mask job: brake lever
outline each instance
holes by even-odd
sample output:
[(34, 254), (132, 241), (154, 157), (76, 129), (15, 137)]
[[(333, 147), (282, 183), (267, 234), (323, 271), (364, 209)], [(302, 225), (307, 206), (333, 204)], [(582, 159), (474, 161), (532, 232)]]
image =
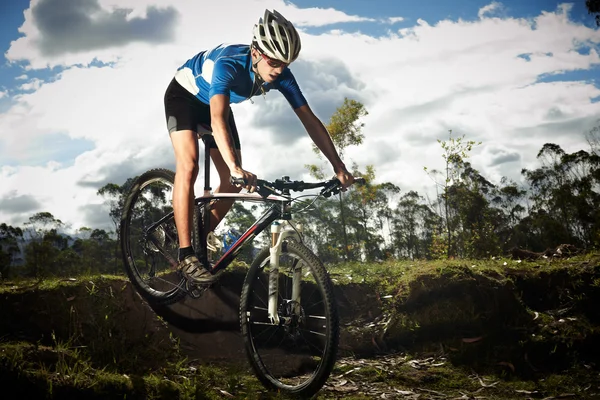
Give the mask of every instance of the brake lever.
[(231, 184), (240, 186), (244, 186), (248, 183), (247, 182), (242, 176), (242, 178), (230, 176), (230, 180), (229, 178)]
[[(276, 189), (265, 184), (266, 182), (259, 179), (257, 181), (257, 188), (256, 193), (258, 193), (261, 197), (265, 198), (272, 194), (277, 194)], [(230, 176), (230, 183), (234, 185), (245, 186), (248, 182), (243, 178)]]
[(326, 198), (330, 197), (330, 196), (338, 193), (341, 186), (341, 183), (337, 178), (332, 180), (330, 184), (324, 188), (323, 189), (320, 194), (324, 197)]

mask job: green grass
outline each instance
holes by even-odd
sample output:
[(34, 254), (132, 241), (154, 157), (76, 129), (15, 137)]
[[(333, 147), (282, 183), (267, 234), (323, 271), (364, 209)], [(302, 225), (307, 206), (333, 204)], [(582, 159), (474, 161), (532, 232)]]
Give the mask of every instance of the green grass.
[[(357, 290), (357, 298), (349, 298), (352, 314), (344, 319), (344, 332), (354, 336), (362, 348), (340, 351), (340, 358), (327, 384), (317, 397), (321, 399), (366, 399), (388, 394), (411, 393), (425, 397), (505, 399), (555, 397), (571, 393), (575, 399), (600, 397), (600, 369), (590, 356), (599, 352), (597, 343), (600, 338), (596, 309), (600, 295), (600, 255), (589, 254), (562, 260), (518, 261), (506, 259), (433, 261), (391, 261), (380, 263), (350, 263), (328, 267), (337, 287), (343, 290)], [(267, 392), (245, 364), (204, 364), (186, 359), (177, 339), (159, 326), (166, 324), (157, 317), (142, 335), (133, 337), (126, 327), (143, 321), (132, 321), (123, 299), (131, 288), (123, 276), (101, 275), (61, 279), (5, 281), (0, 284), (0, 320), (11, 329), (0, 328), (0, 385), (17, 390), (19, 398), (152, 399), (284, 399), (284, 395)], [(13, 334), (31, 325), (40, 330), (37, 340), (21, 341)], [(380, 315), (378, 322), (367, 328), (369, 311)], [(248, 266), (238, 264), (233, 271), (242, 277)], [(383, 350), (393, 355), (378, 355)]]

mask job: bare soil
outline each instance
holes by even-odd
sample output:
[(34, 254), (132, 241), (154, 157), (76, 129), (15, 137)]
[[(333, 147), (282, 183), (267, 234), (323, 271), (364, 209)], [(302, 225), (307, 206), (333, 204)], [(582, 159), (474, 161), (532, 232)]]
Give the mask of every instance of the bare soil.
[[(593, 263), (584, 262), (564, 269), (513, 269), (502, 276), (493, 273), (473, 274), (467, 266), (457, 269), (453, 273), (423, 276), (409, 284), (386, 287), (354, 283), (335, 286), (341, 322), (339, 362), (323, 392), (324, 396), (342, 398), (348, 395), (385, 398), (448, 398), (457, 392), (447, 376), (448, 392), (439, 380), (441, 366), (463, 369), (476, 386), (484, 388), (491, 384), (481, 377), (493, 373), (507, 381), (536, 382), (554, 374), (567, 374), (575, 367), (587, 368), (599, 380), (581, 383), (584, 392), (573, 394), (577, 398), (593, 398), (600, 395), (600, 267)], [(223, 274), (220, 282), (198, 299), (189, 298), (170, 306), (152, 307), (142, 300), (126, 280), (113, 278), (88, 280), (74, 279), (49, 289), (33, 284), (26, 286), (0, 282), (0, 343), (24, 342), (33, 344), (39, 352), (36, 357), (49, 365), (57, 362), (56, 356), (44, 355), (45, 349), (61, 343), (84, 349), (98, 369), (110, 365), (121, 373), (140, 374), (158, 370), (166, 364), (184, 356), (189, 364), (215, 364), (247, 366), (245, 351), (239, 329), (239, 296), (244, 276), (241, 270)], [(545, 394), (523, 389), (523, 393), (514, 392), (516, 398), (543, 398)], [(366, 379), (357, 372), (361, 370), (382, 375), (376, 379)], [(479, 398), (471, 391), (470, 397), (455, 398)]]

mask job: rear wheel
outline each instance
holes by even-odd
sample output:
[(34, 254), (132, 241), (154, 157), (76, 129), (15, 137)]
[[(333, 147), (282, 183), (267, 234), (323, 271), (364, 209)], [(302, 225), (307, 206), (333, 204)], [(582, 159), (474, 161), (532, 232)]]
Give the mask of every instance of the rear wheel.
[(333, 287), (328, 274), (322, 263), (308, 248), (297, 242), (290, 241), (283, 243), (280, 259), (277, 304), (278, 324), (271, 321), (268, 314), (269, 293), (270, 253), (268, 248), (263, 250), (254, 261), (248, 272), (242, 289), (240, 311), (240, 321), (248, 358), (259, 380), (268, 388), (301, 396), (311, 396), (319, 391), (329, 376), (336, 360), (339, 335), (339, 321), (333, 293)]
[(185, 281), (177, 268), (179, 242), (173, 214), (172, 203), (174, 172), (164, 169), (153, 169), (142, 174), (133, 184), (125, 203), (120, 226), (120, 236), (124, 265), (126, 271), (132, 283), (143, 297), (155, 304), (170, 304), (178, 301), (185, 296)]

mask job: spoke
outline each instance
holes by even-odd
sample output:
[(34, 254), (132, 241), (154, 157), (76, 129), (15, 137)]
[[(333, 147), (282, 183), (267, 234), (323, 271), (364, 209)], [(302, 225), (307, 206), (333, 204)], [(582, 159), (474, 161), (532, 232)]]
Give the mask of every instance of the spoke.
[(319, 305), (324, 303), (324, 301), (322, 298), (321, 300), (309, 306), (305, 306), (304, 308), (305, 310), (309, 310)]
[[(278, 330), (278, 325), (275, 325), (269, 324), (270, 326), (270, 328), (274, 328), (273, 331), (273, 332), (269, 338), (267, 339), (266, 343), (270, 342), (270, 341)], [(259, 333), (256, 337), (258, 337), (264, 334), (269, 329), (266, 329)]]
[(275, 328), (279, 326), (272, 323), (267, 322), (249, 321), (251, 324), (256, 325), (262, 325), (274, 327)]
[(310, 330), (302, 329), (302, 331), (303, 331), (317, 335), (321, 336), (326, 337), (326, 333), (322, 333)]
[[(256, 280), (254, 281), (258, 281), (265, 291), (267, 294), (267, 298), (268, 296), (268, 287), (266, 287), (260, 278), (260, 275), (258, 275)], [(258, 298), (259, 301), (266, 307), (268, 307), (268, 304), (259, 296), (257, 295), (252, 298)], [(266, 308), (267, 310), (269, 309), (267, 308)], [(263, 272), (264, 274), (264, 269)]]
[[(313, 347), (321, 356), (322, 359), (322, 357), (325, 349), (323, 348), (319, 348), (311, 343), (310, 341), (305, 338), (303, 334), (301, 335), (304, 340), (305, 343), (309, 345), (309, 347)], [(314, 333), (316, 332), (310, 331), (306, 331), (309, 332)], [(322, 336), (326, 336), (324, 333)], [(318, 332), (317, 335), (319, 335)], [(306, 330), (301, 330), (304, 331)]]

